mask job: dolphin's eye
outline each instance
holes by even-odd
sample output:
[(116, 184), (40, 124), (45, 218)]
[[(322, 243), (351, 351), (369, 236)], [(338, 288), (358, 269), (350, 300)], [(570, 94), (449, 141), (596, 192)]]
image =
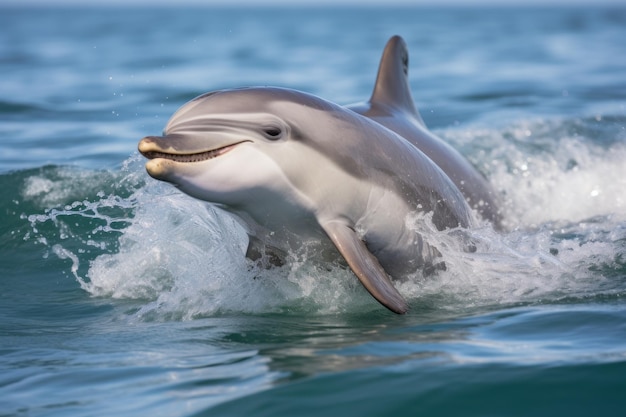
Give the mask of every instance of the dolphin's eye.
[(279, 127), (275, 126), (268, 126), (263, 129), (263, 131), (268, 138), (272, 140), (276, 140), (280, 138), (282, 135), (282, 131)]

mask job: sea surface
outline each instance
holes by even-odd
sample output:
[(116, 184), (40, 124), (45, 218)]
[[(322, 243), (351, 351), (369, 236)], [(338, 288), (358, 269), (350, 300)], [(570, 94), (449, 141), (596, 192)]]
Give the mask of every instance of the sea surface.
[[(617, 416), (626, 408), (626, 8), (194, 8), (3, 8), (0, 18), (0, 416)], [(302, 90), (344, 105), (369, 99), (383, 46), (394, 33), (405, 37), (411, 54), (409, 70), (413, 95), (427, 126), (463, 153), (488, 179), (502, 196), (506, 222), (504, 232), (483, 224), (468, 233), (478, 249), (472, 254), (455, 249), (449, 232), (434, 233), (448, 270), (397, 285), (412, 307), (405, 317), (391, 314), (371, 298), (348, 270), (301, 261), (263, 271), (241, 257), (247, 239), (243, 229), (227, 214), (148, 177), (135, 147), (143, 136), (160, 134), (172, 112), (195, 96), (219, 88), (270, 84)]]

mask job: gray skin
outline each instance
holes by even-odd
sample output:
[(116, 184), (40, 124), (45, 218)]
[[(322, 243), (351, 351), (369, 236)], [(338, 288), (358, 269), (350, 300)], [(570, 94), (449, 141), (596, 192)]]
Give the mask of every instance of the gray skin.
[[(408, 91), (389, 91), (393, 86), (383, 85), (380, 71), (375, 91), (369, 103), (356, 109), (364, 115), (303, 92), (279, 88), (250, 88), (218, 91), (200, 96), (181, 107), (170, 119), (162, 136), (149, 136), (139, 142), (139, 151), (149, 159), (145, 168), (153, 178), (169, 182), (191, 196), (217, 204), (239, 217), (247, 228), (253, 242), (259, 242), (289, 253), (315, 241), (317, 251), (345, 261), (371, 295), (391, 311), (402, 314), (408, 310), (408, 305), (389, 279), (405, 279), (417, 271), (431, 268), (439, 253), (411, 225), (409, 220), (417, 213), (432, 213), (432, 221), (438, 229), (471, 227), (475, 221), (468, 201), (473, 199), (464, 194), (449, 176), (410, 140), (384, 126), (382, 121), (388, 121), (393, 128), (392, 119), (412, 117), (409, 121), (397, 120), (398, 131), (418, 123), (420, 132), (426, 132), (416, 112), (407, 112), (402, 103), (393, 108), (394, 98), (406, 101)], [(381, 65), (381, 72), (388, 58), (388, 46)], [(385, 102), (377, 102), (384, 90)], [(387, 113), (377, 111), (384, 103)], [(397, 43), (399, 38), (392, 38), (390, 44)], [(367, 117), (368, 112), (376, 113), (375, 117)], [(428, 136), (433, 144), (438, 139)]]
[(373, 94), (368, 102), (348, 106), (346, 107), (377, 122), (395, 132), (410, 142), (423, 152), (444, 171), (461, 191), (470, 205), (484, 218), (500, 229), (502, 220), (499, 197), (495, 191), (482, 175), (455, 149), (428, 130), (414, 104), (408, 81), (408, 49), (402, 37), (394, 36), (388, 42), (383, 53)]

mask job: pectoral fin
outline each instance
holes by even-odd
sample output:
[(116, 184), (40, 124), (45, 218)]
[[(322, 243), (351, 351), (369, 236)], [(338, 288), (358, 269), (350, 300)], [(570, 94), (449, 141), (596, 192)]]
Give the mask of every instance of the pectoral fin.
[(366, 289), (373, 297), (390, 310), (398, 314), (405, 314), (408, 310), (408, 306), (405, 300), (402, 296), (392, 284), (389, 277), (377, 259), (368, 249), (364, 243), (352, 228), (339, 221), (331, 221), (321, 225), (342, 256), (343, 256), (352, 270)]

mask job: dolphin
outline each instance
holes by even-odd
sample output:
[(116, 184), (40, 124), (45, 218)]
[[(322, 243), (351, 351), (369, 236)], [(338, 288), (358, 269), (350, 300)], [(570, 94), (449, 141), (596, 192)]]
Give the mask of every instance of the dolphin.
[[(461, 156), (427, 131), (413, 105), (406, 77), (406, 46), (400, 37), (393, 37), (383, 55), (374, 93), (368, 103), (346, 108), (307, 93), (278, 87), (255, 87), (221, 90), (201, 95), (182, 106), (167, 123), (162, 136), (147, 136), (139, 142), (138, 149), (147, 159), (146, 170), (153, 178), (169, 182), (191, 196), (216, 204), (238, 217), (247, 229), (252, 240), (285, 252), (295, 251), (304, 244), (316, 242), (319, 252), (344, 261), (372, 296), (391, 311), (401, 314), (408, 312), (408, 305), (391, 280), (403, 280), (418, 271), (432, 269), (440, 255), (407, 221), (417, 213), (429, 213), (437, 230), (471, 227), (477, 223), (471, 206), (482, 199), (487, 218), (497, 207), (484, 197), (493, 195), (487, 185)], [(452, 160), (443, 168), (433, 161), (438, 157), (445, 164), (447, 153)], [(457, 186), (465, 173), (472, 180)], [(431, 157), (419, 147), (425, 146)]]

